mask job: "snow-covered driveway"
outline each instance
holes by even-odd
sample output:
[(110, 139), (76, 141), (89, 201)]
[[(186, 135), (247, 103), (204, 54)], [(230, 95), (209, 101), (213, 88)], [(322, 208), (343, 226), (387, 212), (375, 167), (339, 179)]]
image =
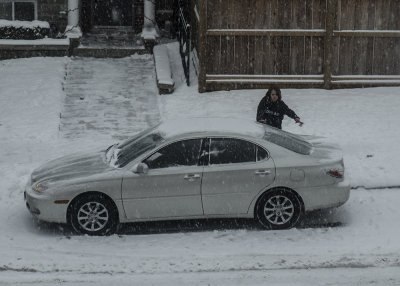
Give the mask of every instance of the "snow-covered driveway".
[[(65, 69), (71, 59), (65, 58), (34, 58), (0, 62), (0, 241), (0, 285), (108, 285), (112, 284), (125, 285), (329, 285), (400, 285), (400, 207), (400, 188), (373, 189), (374, 187), (399, 186), (400, 154), (398, 143), (400, 136), (400, 116), (397, 111), (400, 101), (400, 88), (380, 88), (326, 91), (322, 90), (283, 90), (284, 101), (301, 116), (305, 124), (301, 129), (290, 120), (284, 121), (284, 129), (298, 133), (324, 135), (343, 147), (348, 181), (354, 186), (364, 186), (372, 189), (359, 188), (352, 191), (350, 199), (345, 205), (330, 212), (319, 212), (307, 216), (300, 228), (283, 231), (266, 231), (255, 229), (252, 222), (230, 223), (225, 230), (219, 222), (202, 222), (199, 229), (193, 224), (181, 229), (181, 223), (149, 224), (151, 231), (146, 231), (146, 225), (129, 225), (122, 228), (119, 234), (108, 237), (92, 237), (71, 235), (69, 229), (58, 225), (36, 224), (26, 209), (23, 200), (23, 189), (31, 170), (51, 158), (80, 149), (93, 149), (106, 146), (115, 141), (114, 134), (107, 134), (96, 128), (87, 128), (77, 137), (64, 136), (59, 130), (60, 116), (65, 98), (63, 90)], [(161, 118), (197, 116), (220, 116), (254, 118), (258, 102), (264, 94), (263, 90), (237, 91), (197, 94), (195, 87), (180, 86), (174, 94), (158, 97)]]

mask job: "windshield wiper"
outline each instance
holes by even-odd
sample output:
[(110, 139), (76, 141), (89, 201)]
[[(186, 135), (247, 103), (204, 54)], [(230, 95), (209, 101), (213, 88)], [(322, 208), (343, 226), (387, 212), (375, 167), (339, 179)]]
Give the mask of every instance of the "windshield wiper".
[(115, 144), (113, 144), (108, 147), (107, 148), (105, 151), (106, 154)]
[[(118, 143), (116, 143), (112, 145), (107, 148), (105, 152), (106, 158), (109, 164), (112, 160), (113, 160), (115, 151), (114, 153), (115, 148), (120, 144)], [(111, 155), (110, 153), (111, 151)]]

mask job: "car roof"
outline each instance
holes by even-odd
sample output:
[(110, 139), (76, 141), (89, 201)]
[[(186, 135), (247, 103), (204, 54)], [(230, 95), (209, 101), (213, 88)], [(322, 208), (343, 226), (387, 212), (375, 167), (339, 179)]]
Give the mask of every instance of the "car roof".
[(206, 135), (235, 135), (258, 138), (262, 138), (265, 134), (265, 125), (252, 120), (236, 118), (214, 118), (210, 117), (208, 118), (187, 118), (167, 120), (158, 125), (157, 129), (163, 137), (168, 138), (179, 137), (187, 135), (205, 134)]

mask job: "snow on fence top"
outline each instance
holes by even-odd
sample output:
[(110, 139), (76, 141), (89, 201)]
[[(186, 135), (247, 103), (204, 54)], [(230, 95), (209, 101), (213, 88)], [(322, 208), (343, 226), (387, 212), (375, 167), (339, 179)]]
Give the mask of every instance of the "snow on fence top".
[(45, 28), (49, 29), (50, 27), (48, 22), (42, 21), (36, 21), (38, 20), (32, 21), (12, 21), (0, 19), (0, 27), (6, 27), (25, 28), (37, 28), (37, 27), (41, 28)]

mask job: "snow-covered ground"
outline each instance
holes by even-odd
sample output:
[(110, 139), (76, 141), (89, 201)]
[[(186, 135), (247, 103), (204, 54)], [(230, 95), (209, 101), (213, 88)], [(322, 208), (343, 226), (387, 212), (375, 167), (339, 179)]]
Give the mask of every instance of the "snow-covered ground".
[[(80, 149), (88, 150), (106, 146), (114, 141), (91, 129), (79, 139), (67, 139), (59, 133), (59, 115), (64, 94), (62, 88), (68, 58), (34, 58), (0, 61), (0, 285), (139, 285), (389, 285), (400, 285), (400, 176), (400, 149), (398, 145), (400, 137), (400, 87), (337, 90), (301, 89), (284, 89), (283, 96), (284, 101), (299, 114), (304, 124), (303, 128), (286, 118), (282, 128), (295, 133), (322, 135), (343, 147), (347, 179), (353, 187), (349, 201), (338, 209), (310, 214), (303, 220), (300, 228), (282, 231), (262, 231), (252, 221), (177, 222), (124, 225), (119, 234), (108, 237), (76, 236), (66, 227), (35, 222), (27, 210), (23, 198), (23, 189), (31, 170), (50, 159)], [(239, 90), (198, 94), (196, 86), (186, 87), (180, 74), (174, 73), (177, 89), (173, 94), (160, 96), (158, 101), (162, 119), (185, 117), (212, 116), (254, 118), (258, 102), (265, 95), (265, 90)]]

